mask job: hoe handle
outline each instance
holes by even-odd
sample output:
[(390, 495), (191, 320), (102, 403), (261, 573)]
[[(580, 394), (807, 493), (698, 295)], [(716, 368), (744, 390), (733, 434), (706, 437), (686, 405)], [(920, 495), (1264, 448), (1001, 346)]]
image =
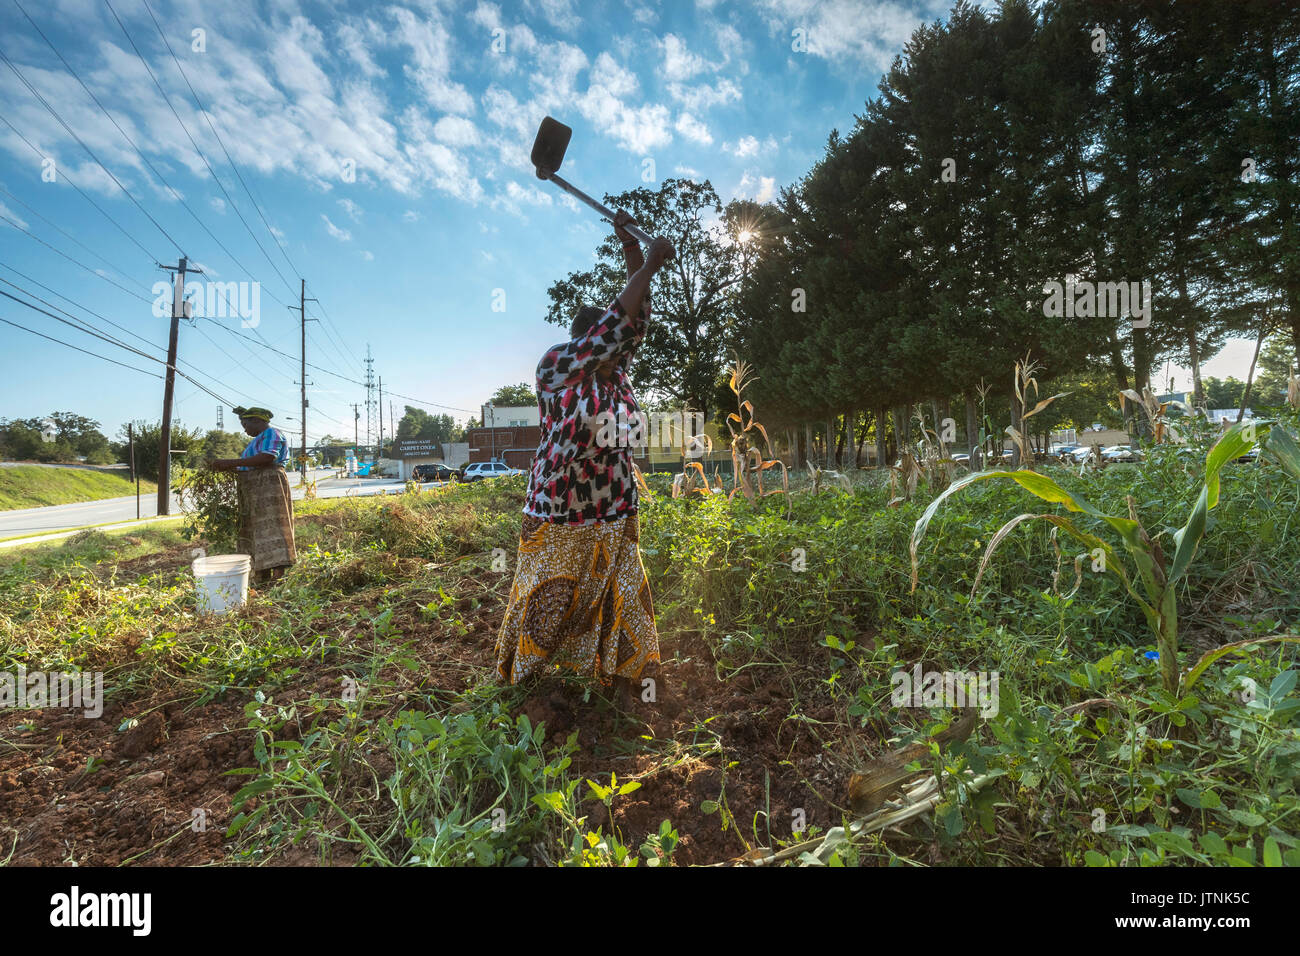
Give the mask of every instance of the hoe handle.
[[(614, 215), (607, 207), (590, 197), (555, 173), (551, 173), (547, 178), (576, 199), (584, 203), (594, 210), (611, 223), (613, 223)], [(629, 224), (624, 228), (644, 245), (648, 247), (654, 239), (634, 224)]]

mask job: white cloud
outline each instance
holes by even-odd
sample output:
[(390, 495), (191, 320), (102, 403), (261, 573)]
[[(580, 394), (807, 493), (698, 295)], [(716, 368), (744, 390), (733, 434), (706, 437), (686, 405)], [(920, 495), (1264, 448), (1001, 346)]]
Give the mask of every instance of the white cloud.
[(768, 202), (775, 198), (775, 177), (755, 177), (746, 169), (737, 185), (734, 196), (744, 198), (751, 198), (758, 202)]
[(373, 253), (367, 250), (361, 251), (361, 257), (366, 261), (374, 261), (375, 257)]
[(384, 75), (384, 70), (375, 63), (366, 45), (367, 38), (382, 39), (378, 25), (371, 21), (365, 21), (364, 30), (350, 23), (343, 23), (335, 30), (339, 46), (365, 77), (376, 78)]
[(572, 0), (527, 0), (526, 6), (531, 10), (539, 8), (545, 19), (557, 28), (563, 31), (570, 31), (576, 28), (580, 21), (573, 9)]
[(478, 145), (481, 139), (477, 128), (473, 122), (463, 117), (455, 116), (445, 116), (438, 120), (432, 131), (434, 138), (452, 147), (468, 147)]
[(532, 205), (551, 205), (553, 201), (552, 195), (548, 192), (544, 192), (536, 186), (521, 187), (516, 181), (512, 181), (507, 184), (506, 193), (511, 200)]
[(686, 138), (698, 143), (705, 145), (712, 143), (713, 139), (707, 127), (690, 113), (683, 113), (673, 128)]
[(220, 197), (212, 197), (208, 200), (210, 205), (217, 213), (224, 213), (226, 209), (226, 201)]
[(414, 223), (420, 219), (420, 214), (413, 210), (406, 210), (403, 214), (402, 218), (404, 222)]
[(708, 69), (709, 65), (705, 59), (689, 51), (684, 40), (674, 34), (670, 33), (665, 35), (659, 43), (663, 56), (661, 74), (666, 80), (680, 82), (687, 81)]
[[(0, 202), (0, 214), (11, 220), (23, 229), (28, 228), (28, 223), (24, 220), (15, 212), (8, 207), (2, 202)], [(2, 226), (9, 227), (9, 223), (5, 222), (0, 222)]]
[(473, 113), (474, 101), (463, 85), (450, 79), (452, 36), (435, 9), (430, 10), (428, 19), (421, 20), (411, 11), (402, 7), (391, 7), (391, 12), (397, 24), (397, 41), (410, 48), (413, 63), (404, 67), (405, 72), (416, 81), (430, 106), (437, 110), (448, 113)]
[(625, 150), (642, 154), (664, 147), (671, 142), (670, 115), (666, 107), (656, 104), (630, 106), (623, 100), (636, 92), (638, 84), (635, 74), (618, 63), (610, 54), (601, 52), (589, 72), (591, 80), (587, 92), (577, 99), (577, 105), (583, 116), (617, 141), (618, 145)]
[(761, 142), (753, 135), (746, 135), (738, 140), (735, 144), (723, 143), (723, 150), (732, 154), (738, 158), (745, 158), (755, 156), (764, 151), (774, 151), (777, 147), (776, 140), (770, 136), (765, 140)]
[(326, 215), (322, 213), (321, 218), (324, 222), (328, 233), (331, 237), (339, 241), (344, 242), (350, 241), (352, 237), (351, 233), (346, 229), (336, 226)]
[(354, 222), (359, 222), (363, 214), (363, 210), (351, 199), (344, 198), (337, 200), (338, 204)]
[(675, 82), (668, 83), (666, 87), (670, 96), (677, 101), (687, 110), (693, 113), (702, 113), (715, 106), (724, 105), (733, 101), (739, 102), (742, 97), (741, 89), (732, 79), (721, 78), (714, 84), (701, 83), (694, 85)]
[(907, 44), (913, 31), (933, 16), (942, 14), (947, 8), (947, 2), (915, 5), (896, 0), (880, 0), (869, 4), (854, 0), (759, 0), (756, 4), (770, 31), (788, 45), (792, 42), (792, 30), (803, 29), (808, 54), (836, 61), (853, 68), (881, 72), (887, 69), (894, 56)]

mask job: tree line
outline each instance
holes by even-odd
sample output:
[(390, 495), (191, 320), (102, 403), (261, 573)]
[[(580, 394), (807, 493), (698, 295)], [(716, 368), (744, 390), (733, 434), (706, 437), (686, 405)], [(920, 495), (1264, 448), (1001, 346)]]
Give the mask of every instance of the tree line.
[[(1171, 361), (1190, 369), (1194, 402), (1214, 408), (1200, 367), (1231, 337), (1257, 337), (1268, 344), (1260, 369), (1273, 377), (1250, 395), (1255, 408), (1281, 401), (1300, 343), (1300, 7), (1261, 0), (1213, 4), (1009, 0), (993, 13), (959, 1), (945, 21), (917, 29), (848, 133), (831, 132), (821, 159), (775, 203), (720, 203), (711, 185), (676, 180), (606, 198), (677, 243), (679, 257), (655, 282), (655, 322), (631, 372), (649, 398), (725, 413), (723, 369), (733, 351), (752, 364), (760, 381), (753, 392), (760, 420), (794, 444), (797, 461), (816, 452), (836, 462), (870, 438), (881, 461), (915, 437), (918, 410), (928, 429), (952, 419), (969, 446), (979, 433), (1026, 421), (1013, 389), (1013, 364), (1028, 355), (1039, 365), (1040, 396), (1073, 392), (1032, 419), (1035, 432), (1107, 419), (1140, 432), (1145, 421), (1117, 395), (1122, 389), (1168, 391), (1162, 366)], [(548, 320), (565, 325), (579, 304), (604, 304), (621, 288), (621, 261), (611, 235), (601, 244), (597, 266), (552, 285)]]

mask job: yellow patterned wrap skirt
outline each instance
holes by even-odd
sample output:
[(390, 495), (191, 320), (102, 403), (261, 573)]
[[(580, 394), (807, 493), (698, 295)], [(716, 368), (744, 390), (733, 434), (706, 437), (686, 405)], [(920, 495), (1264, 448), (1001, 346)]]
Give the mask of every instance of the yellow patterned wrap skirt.
[(519, 544), (516, 572), (496, 650), (498, 671), (503, 679), (516, 684), (531, 675), (564, 672), (595, 676), (604, 685), (617, 676), (636, 680), (646, 665), (660, 658), (649, 583), (639, 555), (639, 521), (635, 514), (615, 520), (582, 525), (548, 522), (525, 515)]

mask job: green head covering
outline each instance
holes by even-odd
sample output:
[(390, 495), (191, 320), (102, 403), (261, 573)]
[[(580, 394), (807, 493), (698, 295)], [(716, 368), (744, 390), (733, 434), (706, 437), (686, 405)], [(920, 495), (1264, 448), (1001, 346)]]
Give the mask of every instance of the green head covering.
[(269, 423), (273, 415), (268, 409), (260, 407), (248, 407), (238, 406), (231, 409), (234, 413), (241, 418), (259, 419)]

